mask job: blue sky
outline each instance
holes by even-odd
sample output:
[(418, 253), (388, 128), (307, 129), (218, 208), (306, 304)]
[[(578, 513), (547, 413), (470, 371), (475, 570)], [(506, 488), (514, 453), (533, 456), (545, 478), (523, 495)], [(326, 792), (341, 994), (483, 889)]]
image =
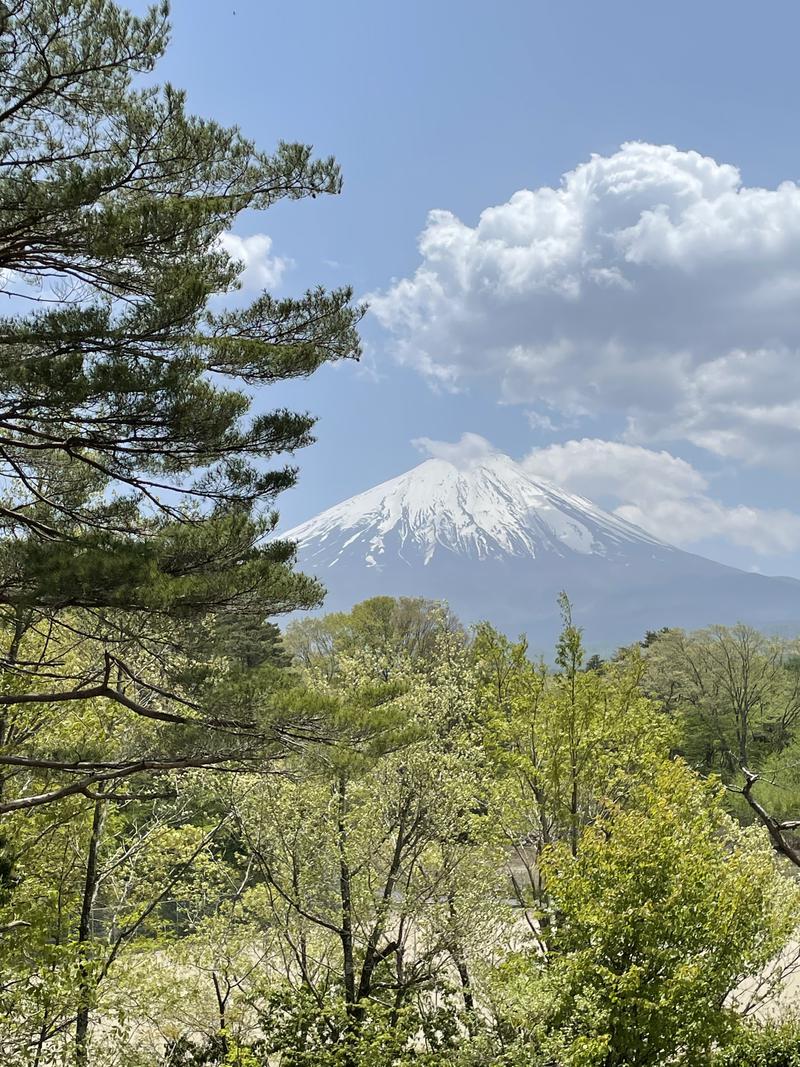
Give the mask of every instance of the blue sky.
[(747, 568), (800, 576), (800, 505), (795, 461), (800, 436), (800, 190), (783, 184), (800, 178), (800, 87), (795, 70), (800, 8), (791, 2), (646, 5), (639, 2), (406, 2), (401, 5), (348, 0), (281, 5), (250, 0), (173, 0), (173, 40), (159, 75), (187, 89), (192, 110), (240, 126), (266, 149), (282, 138), (313, 143), (320, 154), (334, 153), (344, 169), (342, 197), (283, 205), (240, 221), (238, 238), (268, 237), (231, 246), (252, 263), (249, 284), (269, 283), (279, 294), (351, 282), (359, 294), (376, 294), (363, 330), (368, 354), (362, 366), (343, 365), (266, 394), (262, 403), (289, 404), (318, 414), (318, 443), (300, 454), (301, 482), (280, 501), (286, 527), (421, 461), (419, 438), (452, 443), (475, 434), (526, 464), (694, 551)]

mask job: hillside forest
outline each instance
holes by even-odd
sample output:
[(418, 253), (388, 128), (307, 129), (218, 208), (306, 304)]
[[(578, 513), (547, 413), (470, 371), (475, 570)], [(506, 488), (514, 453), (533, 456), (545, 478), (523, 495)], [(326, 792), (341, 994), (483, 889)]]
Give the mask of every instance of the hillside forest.
[(604, 660), (588, 653), (565, 593), (557, 647), (541, 651), (484, 623), (464, 626), (441, 602), (379, 597), (324, 615), (322, 585), (295, 571), (295, 546), (276, 537), (276, 500), (299, 476), (293, 455), (313, 440), (314, 416), (269, 405), (270, 386), (309, 376), (326, 363), (359, 359), (362, 307), (348, 287), (248, 300), (224, 239), (238, 220), (289, 201), (337, 195), (343, 182), (337, 162), (291, 142), (264, 153), (240, 131), (190, 114), (183, 91), (153, 76), (170, 36), (165, 2), (136, 17), (109, 0), (5, 0), (0, 7), (0, 471), (0, 1057), (10, 1067), (579, 1067), (800, 1065), (800, 1020), (794, 1013), (800, 943), (800, 641), (738, 626), (686, 633), (654, 618), (652, 630)]

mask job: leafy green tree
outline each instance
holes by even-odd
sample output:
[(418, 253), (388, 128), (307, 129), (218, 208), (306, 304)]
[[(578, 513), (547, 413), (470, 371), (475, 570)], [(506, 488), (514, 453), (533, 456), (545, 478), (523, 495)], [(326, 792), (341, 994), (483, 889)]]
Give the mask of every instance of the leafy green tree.
[[(357, 1064), (433, 1063), (477, 1024), (480, 977), (488, 945), (499, 946), (508, 935), (509, 914), (504, 898), (503, 840), (497, 835), (488, 810), (494, 774), (479, 746), (473, 673), (461, 634), (441, 630), (425, 655), (398, 656), (395, 628), (389, 627), (382, 636), (337, 650), (335, 675), (318, 663), (306, 672), (308, 683), (327, 703), (326, 744), (314, 744), (287, 765), (288, 775), (233, 780), (229, 805), (251, 873), (236, 906), (203, 921), (173, 958), (207, 1003), (207, 1049), (221, 1048), (222, 1018), (208, 998), (211, 988), (222, 991), (225, 1002), (223, 1043), (248, 1044), (262, 1062)], [(177, 1032), (176, 1049), (192, 1036)]]
[(674, 630), (660, 634), (647, 650), (644, 685), (681, 727), (680, 750), (693, 765), (704, 772), (718, 772), (728, 786), (732, 801), (742, 798), (734, 807), (741, 818), (755, 817), (766, 827), (777, 850), (800, 867), (800, 850), (795, 833), (799, 826), (800, 782), (797, 771), (800, 748), (800, 676), (796, 669), (797, 642), (766, 636), (743, 624), (732, 628), (717, 626), (693, 633)]
[(666, 756), (670, 747), (671, 725), (640, 689), (642, 666), (639, 661), (609, 664), (603, 671), (582, 671), (583, 651), (580, 631), (573, 627), (567, 613), (558, 649), (560, 671), (552, 672), (542, 663), (531, 663), (524, 640), (515, 644), (485, 624), (478, 628), (471, 651), (478, 681), (478, 701), (484, 724), (483, 742), (498, 770), (498, 793), (495, 817), (500, 821), (512, 850), (510, 869), (513, 893), (536, 938), (546, 945), (548, 888), (539, 862), (544, 848), (563, 841), (577, 854), (583, 829), (601, 815), (609, 801), (623, 792), (642, 764), (657, 754)]
[(597, 671), (602, 668), (604, 661), (599, 655), (595, 653), (590, 656), (586, 663), (584, 670), (589, 671)]
[[(461, 988), (463, 1011), (474, 1008), (468, 960), (477, 932), (484, 927), (486, 894), (493, 882), (499, 899), (502, 873), (501, 856), (487, 821), (486, 795), (490, 772), (469, 733), (473, 697), (469, 671), (458, 643), (448, 650), (441, 639), (437, 668), (429, 675), (407, 674), (398, 693), (380, 706), (371, 741), (357, 755), (347, 742), (353, 727), (361, 734), (366, 720), (357, 706), (376, 691), (370, 653), (341, 664), (343, 675), (333, 685), (342, 702), (337, 729), (341, 744), (334, 750), (321, 750), (295, 783), (277, 777), (243, 800), (238, 810), (245, 839), (266, 883), (269, 926), (285, 928), (293, 962), (284, 978), (314, 996), (320, 1005), (336, 989), (353, 1028), (360, 1029), (374, 1006), (381, 1003), (397, 1027), (410, 1007), (420, 1008), (419, 992), (437, 984), (447, 972)], [(497, 899), (497, 928), (503, 908)]]
[(645, 684), (669, 711), (677, 711), (682, 722), (687, 755), (706, 770), (716, 770), (730, 781), (746, 766), (786, 747), (800, 721), (800, 677), (791, 667), (796, 643), (768, 637), (745, 625), (729, 627), (716, 626), (689, 634), (675, 629), (659, 636), (648, 648)]
[[(293, 466), (269, 467), (273, 457), (292, 452), (310, 442), (313, 417), (284, 410), (250, 413), (253, 388), (308, 375), (325, 362), (358, 355), (357, 322), (361, 313), (348, 290), (312, 290), (297, 299), (260, 295), (252, 302), (225, 303), (238, 287), (242, 265), (225, 253), (224, 236), (243, 212), (339, 191), (342, 179), (334, 159), (314, 159), (309, 146), (281, 143), (272, 155), (258, 150), (240, 131), (190, 115), (180, 90), (143, 83), (165, 50), (169, 27), (165, 2), (136, 17), (109, 0), (11, 0), (0, 9), (0, 266), (9, 309), (0, 323), (0, 451), (4, 489), (0, 507), (0, 600), (7, 618), (6, 671), (28, 679), (25, 701), (50, 706), (91, 698), (124, 703), (133, 711), (187, 699), (185, 661), (197, 655), (198, 624), (210, 614), (220, 617), (222, 630), (320, 602), (319, 584), (292, 571), (294, 547), (268, 536), (275, 526), (274, 498), (296, 478)], [(80, 676), (67, 676), (54, 664), (20, 662), (19, 641), (31, 628), (90, 636), (95, 647)], [(139, 668), (141, 651), (160, 653), (162, 666), (156, 681)], [(20, 695), (0, 693), (0, 706), (15, 707)], [(183, 672), (179, 681), (169, 677), (175, 660)], [(0, 765), (6, 738), (0, 723)]]
[(734, 1041), (719, 1049), (712, 1062), (717, 1067), (800, 1067), (800, 1027), (795, 1019), (790, 1018), (781, 1022), (772, 1022), (765, 1025), (753, 1024), (743, 1028)]
[(194, 899), (196, 909), (213, 909), (230, 888), (230, 869), (221, 854), (210, 861), (219, 846), (226, 816), (197, 783), (186, 777), (153, 789), (128, 795), (98, 787), (93, 800), (74, 795), (57, 804), (7, 816), (19, 881), (0, 911), (0, 923), (6, 935), (0, 938), (0, 1052), (13, 1064), (63, 1062), (89, 1064), (103, 1039), (93, 1024), (102, 1016), (104, 1033), (116, 1032), (121, 1043), (126, 1002), (122, 977), (131, 959), (151, 961), (177, 937), (178, 929), (172, 910), (174, 900)]
[[(300, 686), (294, 674), (276, 663), (269, 629), (263, 636), (265, 643), (239, 652), (230, 633), (222, 636), (213, 618), (200, 620), (182, 650), (163, 633), (128, 636), (127, 620), (122, 620), (112, 654), (107, 630), (102, 636), (83, 629), (73, 613), (62, 613), (58, 626), (32, 625), (18, 643), (17, 668), (1, 675), (5, 702), (0, 713), (4, 742), (0, 756), (0, 813), (28, 810), (75, 795), (91, 796), (98, 786), (125, 779), (129, 793), (147, 787), (148, 777), (177, 770), (224, 765), (231, 770), (271, 770), (293, 745), (314, 734), (321, 712), (312, 694)], [(76, 685), (76, 690), (42, 694), (40, 676), (52, 670)], [(98, 653), (103, 656), (103, 678), (91, 685), (92, 674)], [(116, 656), (121, 647), (135, 653), (134, 667)], [(251, 667), (244, 657), (264, 660)]]
[(745, 976), (757, 974), (780, 950), (797, 926), (798, 888), (777, 870), (766, 835), (758, 828), (743, 830), (725, 813), (720, 786), (700, 780), (684, 763), (659, 761), (630, 785), (626, 796), (583, 832), (577, 856), (566, 842), (548, 848), (542, 858), (552, 900), (553, 918), (550, 951), (511, 959), (504, 970), (512, 1017), (530, 1042), (539, 1044), (563, 1067), (613, 1067), (707, 1062), (714, 1046), (736, 1032), (738, 1019), (728, 999)]
[[(744, 1024), (740, 1012), (779, 982), (787, 959), (781, 948), (796, 926), (797, 890), (779, 871), (760, 827), (741, 828), (725, 811), (722, 789), (671, 757), (675, 724), (640, 689), (644, 664), (638, 653), (584, 672), (581, 636), (566, 617), (557, 672), (529, 660), (526, 648), (481, 625), (470, 642), (445, 622), (422, 645), (392, 623), (391, 602), (344, 615), (327, 632), (331, 650), (298, 673), (268, 663), (249, 669), (223, 656), (208, 668), (226, 674), (220, 696), (242, 707), (262, 699), (247, 679), (264, 669), (273, 675), (293, 754), (248, 775), (137, 775), (93, 784), (51, 803), (11, 809), (6, 820), (12, 891), (0, 906), (0, 1048), (10, 1062), (139, 1065), (413, 1067), (585, 1067), (674, 1062), (693, 1067), (734, 1048), (751, 1056), (792, 1052), (788, 1035), (766, 1036)], [(179, 728), (111, 707), (100, 716), (89, 700), (72, 702), (63, 718), (17, 719), (16, 728), (62, 758), (80, 748), (111, 763), (132, 744), (131, 727), (145, 740)], [(25, 765), (32, 795), (49, 788), (48, 768)], [(81, 644), (68, 654), (55, 637), (52, 650), (73, 673)]]
[(361, 650), (370, 650), (381, 659), (381, 673), (386, 677), (397, 668), (404, 669), (409, 663), (430, 660), (435, 653), (442, 633), (464, 634), (461, 625), (444, 603), (419, 598), (381, 596), (372, 598), (355, 605), (350, 612), (331, 613), (319, 618), (308, 618), (291, 622), (283, 639), (286, 652), (298, 665), (317, 672), (323, 671), (330, 680), (337, 674), (339, 658)]

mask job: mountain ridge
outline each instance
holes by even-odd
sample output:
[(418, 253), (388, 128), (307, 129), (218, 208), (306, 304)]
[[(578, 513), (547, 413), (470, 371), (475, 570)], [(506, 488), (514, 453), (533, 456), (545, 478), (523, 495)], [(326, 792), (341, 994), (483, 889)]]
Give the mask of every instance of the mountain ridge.
[[(403, 543), (408, 540), (424, 548), (425, 565), (439, 547), (480, 557), (500, 553), (537, 556), (540, 551), (562, 547), (585, 554), (605, 554), (614, 542), (638, 541), (666, 548), (671, 547), (640, 528), (599, 508), (587, 499), (564, 491), (546, 480), (529, 476), (508, 457), (498, 454), (463, 468), (443, 459), (429, 459), (414, 468), (334, 506), (282, 535), (303, 547), (324, 540), (331, 529), (363, 531), (373, 530), (369, 548), (383, 552), (385, 535), (398, 528)], [(375, 550), (364, 553), (367, 566), (379, 565)]]
[(297, 542), (300, 569), (318, 576), (328, 589), (324, 610), (346, 610), (360, 600), (373, 595), (420, 596), (446, 600), (467, 624), (485, 618), (512, 634), (526, 631), (536, 645), (550, 648), (558, 629), (557, 594), (565, 588), (573, 602), (577, 622), (585, 627), (589, 644), (606, 649), (664, 625), (692, 628), (713, 623), (749, 622), (767, 629), (800, 627), (800, 581), (752, 574), (681, 550), (587, 500), (531, 475), (506, 455), (494, 453), (459, 465), (436, 457), (342, 502), (278, 536)]

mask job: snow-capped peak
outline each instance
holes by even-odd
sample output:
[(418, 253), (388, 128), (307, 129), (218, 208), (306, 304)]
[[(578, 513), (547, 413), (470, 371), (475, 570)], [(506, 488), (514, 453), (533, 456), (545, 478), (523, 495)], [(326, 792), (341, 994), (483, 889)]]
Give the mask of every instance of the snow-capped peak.
[(409, 563), (419, 560), (426, 564), (441, 552), (476, 558), (512, 556), (540, 557), (543, 553), (618, 556), (634, 543), (653, 547), (664, 544), (637, 527), (601, 509), (582, 497), (564, 492), (545, 480), (534, 478), (505, 454), (491, 453), (466, 464), (456, 464), (440, 458), (429, 459), (408, 472), (342, 502), (280, 536), (297, 542), (304, 561), (316, 568), (335, 565), (342, 557), (360, 558), (367, 567), (379, 567), (397, 556)]

